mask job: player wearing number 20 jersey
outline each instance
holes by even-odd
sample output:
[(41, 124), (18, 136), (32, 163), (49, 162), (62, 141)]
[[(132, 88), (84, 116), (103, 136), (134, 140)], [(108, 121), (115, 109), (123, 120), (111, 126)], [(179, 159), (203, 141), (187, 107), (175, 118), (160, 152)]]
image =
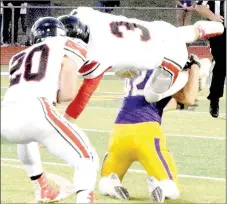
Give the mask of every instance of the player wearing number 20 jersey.
[(73, 40), (67, 37), (64, 25), (57, 19), (50, 17), (38, 19), (32, 28), (32, 33), (33, 45), (12, 57), (9, 66), (9, 73), (10, 85), (5, 95), (1, 110), (1, 135), (10, 141), (18, 144), (18, 157), (24, 165), (24, 169), (34, 184), (35, 188), (35, 198), (37, 202), (44, 201), (53, 201), (60, 200), (65, 194), (50, 186), (43, 172), (39, 151), (38, 143), (44, 145), (49, 151), (67, 162), (74, 170), (75, 177), (74, 181), (77, 194), (77, 203), (93, 203), (94, 198), (93, 193), (96, 181), (98, 162), (98, 158), (96, 152), (83, 131), (75, 125), (69, 122), (54, 108), (53, 103), (66, 102), (71, 100), (75, 97), (77, 90), (76, 85), (78, 81), (78, 71), (85, 61), (87, 51), (81, 40)]
[(9, 64), (9, 72), (10, 86), (5, 95), (4, 101), (15, 100), (26, 98), (43, 97), (47, 98), (51, 102), (57, 102), (57, 95), (59, 88), (59, 74), (61, 70), (61, 64), (62, 58), (66, 55), (77, 61), (78, 66), (81, 67), (85, 61), (87, 50), (83, 42), (79, 40), (73, 42), (72, 39), (65, 37), (56, 37), (45, 40), (46, 41), (42, 43), (36, 44), (21, 52), (12, 57)]

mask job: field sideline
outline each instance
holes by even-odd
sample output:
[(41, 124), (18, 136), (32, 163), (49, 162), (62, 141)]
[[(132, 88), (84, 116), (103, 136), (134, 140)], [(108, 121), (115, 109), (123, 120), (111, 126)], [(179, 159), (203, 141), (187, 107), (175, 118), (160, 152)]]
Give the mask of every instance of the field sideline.
[[(225, 203), (225, 182), (226, 178), (225, 173), (225, 120), (226, 102), (224, 96), (220, 103), (221, 117), (217, 119), (213, 119), (208, 112), (209, 104), (206, 98), (207, 90), (204, 90), (199, 97), (199, 106), (193, 111), (169, 111), (164, 114), (163, 128), (167, 136), (168, 144), (170, 150), (175, 157), (180, 176), (180, 180), (183, 191), (180, 199), (173, 201), (167, 201), (167, 203)], [(88, 107), (76, 122), (86, 132), (97, 151), (100, 157), (101, 163), (105, 152), (109, 135), (115, 118), (119, 109), (123, 95), (123, 81), (117, 80), (111, 76), (106, 76), (100, 85), (98, 90), (90, 102)], [(16, 151), (16, 145), (2, 139), (1, 147), (2, 151), (1, 160), (1, 173), (2, 186), (1, 191), (2, 195), (1, 199), (2, 203), (30, 203), (34, 200), (32, 186), (22, 168), (21, 163), (17, 160)], [(72, 203), (75, 199), (72, 189), (65, 189), (67, 185), (71, 184), (73, 170), (61, 160), (48, 153), (43, 147), (41, 152), (44, 168), (48, 175), (49, 179), (59, 183), (66, 193), (67, 198), (60, 203)], [(130, 171), (126, 176), (124, 180), (125, 187), (128, 188), (131, 198), (127, 203), (147, 203), (151, 201), (147, 191), (145, 172), (139, 164), (135, 163), (131, 167)], [(104, 197), (99, 195), (96, 188), (97, 198), (96, 203), (122, 203), (121, 201)], [(3, 98), (8, 84), (8, 76), (1, 76), (1, 99)], [(63, 104), (58, 107), (59, 112), (63, 113), (67, 104)], [(1, 72), (7, 72), (7, 66), (1, 66)]]

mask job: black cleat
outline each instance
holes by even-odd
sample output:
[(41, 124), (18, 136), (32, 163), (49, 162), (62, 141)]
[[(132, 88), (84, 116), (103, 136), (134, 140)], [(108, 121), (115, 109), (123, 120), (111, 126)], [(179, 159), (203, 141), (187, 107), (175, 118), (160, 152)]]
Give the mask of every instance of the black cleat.
[(123, 200), (129, 200), (129, 194), (126, 188), (125, 188), (121, 186), (118, 186), (114, 187), (114, 188), (116, 192), (117, 197), (116, 195), (116, 197)]
[(210, 113), (212, 117), (217, 118), (219, 115), (219, 100), (211, 100), (210, 103)]
[(165, 199), (165, 197), (164, 197), (162, 189), (159, 187), (157, 187), (152, 193), (153, 200), (159, 203), (163, 203)]

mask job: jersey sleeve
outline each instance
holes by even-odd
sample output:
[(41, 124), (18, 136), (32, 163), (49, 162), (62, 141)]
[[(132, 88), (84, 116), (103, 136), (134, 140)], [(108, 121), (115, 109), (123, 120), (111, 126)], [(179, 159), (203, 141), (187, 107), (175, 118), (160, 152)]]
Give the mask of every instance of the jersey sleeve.
[(85, 63), (86, 59), (87, 52), (87, 48), (83, 43), (79, 41), (76, 41), (69, 39), (65, 42), (64, 47), (64, 49), (65, 55), (71, 59), (71, 60), (77, 64), (78, 64), (78, 67), (80, 67)]
[(89, 60), (78, 70), (80, 71), (78, 71), (81, 76), (86, 79), (93, 79), (103, 74), (103, 73), (111, 68), (99, 63), (99, 62), (93, 60)]
[(66, 110), (66, 114), (75, 119), (77, 118), (84, 109), (89, 101), (94, 91), (95, 91), (99, 84), (104, 74), (104, 73), (102, 74), (96, 78), (92, 79), (84, 79), (83, 83), (80, 88), (77, 95), (74, 100), (70, 103)]

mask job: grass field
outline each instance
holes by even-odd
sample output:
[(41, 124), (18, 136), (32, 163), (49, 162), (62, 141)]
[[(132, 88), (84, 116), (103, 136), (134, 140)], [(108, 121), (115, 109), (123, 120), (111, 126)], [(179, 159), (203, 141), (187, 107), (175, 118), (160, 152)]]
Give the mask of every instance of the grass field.
[[(223, 98), (220, 105), (221, 115), (218, 119), (213, 119), (208, 113), (209, 104), (206, 98), (207, 90), (204, 90), (199, 97), (199, 107), (193, 111), (171, 111), (164, 114), (163, 128), (167, 136), (168, 144), (170, 150), (175, 157), (180, 176), (180, 180), (183, 191), (179, 199), (175, 201), (167, 201), (167, 203), (225, 203), (225, 121), (226, 103)], [(98, 90), (77, 122), (80, 127), (84, 129), (98, 152), (100, 157), (101, 162), (105, 152), (110, 131), (120, 106), (123, 92), (123, 82), (107, 76), (102, 82)], [(16, 149), (16, 145), (8, 142), (2, 139), (1, 148), (1, 203), (26, 203), (31, 202), (34, 198), (31, 184), (25, 173), (21, 168), (21, 163), (17, 160)], [(125, 203), (151, 203), (151, 199), (148, 194), (146, 183), (146, 177), (141, 166), (135, 162), (126, 176), (123, 183), (129, 191), (131, 199)], [(61, 160), (48, 153), (45, 149), (41, 149), (43, 164), (46, 172), (61, 176), (71, 181), (73, 170)], [(97, 197), (96, 203), (120, 203), (121, 201), (108, 198), (99, 195), (96, 189)], [(8, 84), (8, 76), (1, 76), (1, 99), (3, 98)], [(76, 195), (72, 194), (60, 203), (73, 203)], [(66, 107), (66, 103), (58, 106), (58, 110), (63, 113)], [(7, 71), (7, 67), (2, 66), (1, 71)], [(115, 94), (111, 93), (100, 93), (103, 92), (116, 92)]]

